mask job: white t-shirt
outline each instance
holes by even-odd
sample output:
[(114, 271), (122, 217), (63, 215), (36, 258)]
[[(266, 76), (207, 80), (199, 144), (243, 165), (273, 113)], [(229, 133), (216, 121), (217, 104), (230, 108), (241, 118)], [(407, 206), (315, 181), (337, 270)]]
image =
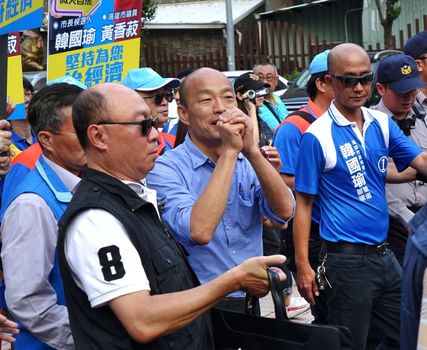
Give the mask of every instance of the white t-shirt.
[[(79, 214), (73, 219), (68, 228), (65, 243), (65, 255), (72, 271), (73, 277), (78, 286), (87, 294), (92, 307), (99, 307), (120, 296), (139, 291), (150, 291), (150, 286), (139, 255), (122, 224), (110, 213), (101, 209), (90, 209)], [(140, 184), (127, 184), (142, 197), (148, 189)]]

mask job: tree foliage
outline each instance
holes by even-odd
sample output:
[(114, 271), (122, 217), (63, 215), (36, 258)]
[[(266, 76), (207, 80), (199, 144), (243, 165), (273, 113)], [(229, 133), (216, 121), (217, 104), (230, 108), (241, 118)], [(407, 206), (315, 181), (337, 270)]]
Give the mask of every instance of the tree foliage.
[(141, 35), (143, 36), (147, 35), (148, 30), (145, 28), (145, 24), (149, 22), (155, 17), (155, 13), (157, 8), (157, 5), (152, 1), (154, 0), (141, 0), (143, 1), (142, 12), (143, 10), (142, 25), (142, 30)]
[(401, 12), (401, 7), (397, 0), (375, 0), (376, 5), (378, 10), (380, 22), (384, 29), (384, 42), (385, 48), (391, 49), (394, 45), (394, 41), (392, 35), (392, 28), (393, 22), (397, 19)]

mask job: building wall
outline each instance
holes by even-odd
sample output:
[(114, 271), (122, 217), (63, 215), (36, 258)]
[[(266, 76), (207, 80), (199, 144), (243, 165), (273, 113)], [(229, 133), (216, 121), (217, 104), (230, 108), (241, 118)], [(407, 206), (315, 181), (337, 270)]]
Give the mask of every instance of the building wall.
[(149, 40), (154, 46), (159, 46), (162, 50), (166, 48), (169, 52), (178, 53), (181, 55), (200, 55), (205, 53), (214, 52), (224, 47), (225, 40), (221, 29), (212, 29), (170, 30), (152, 29), (146, 38), (147, 44)]
[[(415, 20), (419, 18), (420, 24), (420, 31), (427, 29), (427, 28), (423, 28), (423, 15), (427, 14), (427, 0), (401, 0), (399, 3), (401, 7), (401, 12), (398, 18), (393, 23), (393, 34), (396, 38), (397, 46), (399, 42), (399, 31), (403, 29), (403, 35), (406, 41), (409, 35), (407, 27), (410, 23), (412, 30), (412, 36), (415, 32)], [(381, 48), (384, 48), (383, 32), (383, 28), (380, 22), (376, 5), (374, 0), (364, 0), (362, 21), (363, 35), (363, 43), (364, 47), (368, 47), (369, 44), (375, 47), (377, 42), (380, 43)]]

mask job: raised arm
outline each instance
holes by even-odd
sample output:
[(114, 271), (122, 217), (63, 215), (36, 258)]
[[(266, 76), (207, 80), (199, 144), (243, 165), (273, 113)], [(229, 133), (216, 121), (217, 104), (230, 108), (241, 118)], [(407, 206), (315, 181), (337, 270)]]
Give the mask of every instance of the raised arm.
[[(269, 289), (266, 267), (279, 264), (285, 262), (285, 257), (280, 255), (251, 258), (212, 281), (195, 288), (180, 292), (157, 295), (152, 295), (147, 291), (143, 291), (124, 295), (110, 301), (109, 305), (121, 322), (131, 337), (137, 341), (145, 343), (185, 326), (190, 323), (213, 306), (226, 295), (235, 290), (245, 290), (257, 296), (264, 296)], [(286, 278), (283, 272), (279, 272), (282, 280)]]

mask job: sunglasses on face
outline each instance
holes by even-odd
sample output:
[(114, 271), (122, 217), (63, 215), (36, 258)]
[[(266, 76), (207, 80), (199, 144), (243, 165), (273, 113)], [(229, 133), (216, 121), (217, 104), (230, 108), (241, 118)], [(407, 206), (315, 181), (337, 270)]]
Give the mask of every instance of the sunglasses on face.
[(354, 87), (360, 83), (360, 84), (365, 85), (370, 84), (373, 80), (373, 71), (368, 73), (361, 76), (344, 75), (340, 76), (330, 75), (334, 78), (335, 78), (341, 82), (346, 87)]
[(157, 129), (159, 125), (159, 120), (158, 118), (150, 119), (145, 119), (141, 121), (137, 122), (122, 122), (104, 121), (98, 122), (97, 125), (139, 125), (141, 128), (141, 132), (143, 136), (148, 136), (151, 131), (153, 127)]
[(163, 99), (166, 99), (167, 102), (172, 102), (175, 97), (173, 91), (167, 91), (159, 93), (149, 96), (145, 96), (142, 98), (147, 99), (153, 99), (154, 103), (158, 106), (162, 104)]

